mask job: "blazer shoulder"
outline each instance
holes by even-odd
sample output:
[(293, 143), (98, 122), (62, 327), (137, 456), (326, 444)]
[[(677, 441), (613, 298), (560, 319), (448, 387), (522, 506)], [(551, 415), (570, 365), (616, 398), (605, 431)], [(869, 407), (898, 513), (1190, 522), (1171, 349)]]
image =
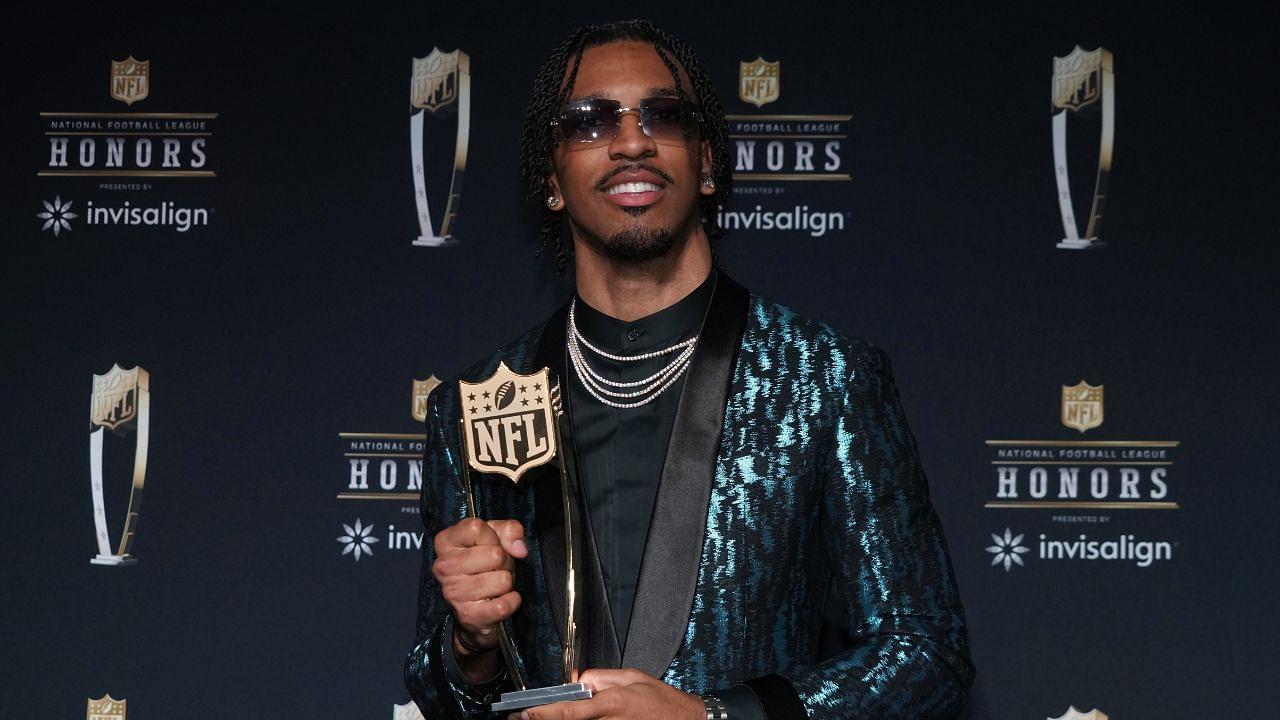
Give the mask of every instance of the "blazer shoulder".
[[(750, 299), (748, 324), (744, 336), (744, 346), (753, 342), (765, 346), (788, 347), (825, 369), (846, 368), (853, 363), (878, 362), (885, 353), (872, 343), (860, 337), (846, 333), (825, 322), (805, 316), (782, 304), (753, 294)], [(847, 376), (847, 371), (838, 373)]]

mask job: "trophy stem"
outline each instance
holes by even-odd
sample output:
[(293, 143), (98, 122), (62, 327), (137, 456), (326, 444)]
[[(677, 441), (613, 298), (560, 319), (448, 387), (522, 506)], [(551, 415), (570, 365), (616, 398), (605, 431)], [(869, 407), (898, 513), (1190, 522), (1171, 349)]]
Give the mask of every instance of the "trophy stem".
[[(523, 690), (527, 687), (517, 661), (518, 652), (508, 632), (505, 621), (498, 624), (498, 645), (503, 657), (509, 676), (517, 690)], [(467, 517), (478, 517), (470, 474), (469, 464), (466, 460), (468, 439), (465, 421), (460, 421), (459, 426), (463, 455), (463, 461), (461, 465), (461, 473), (465, 494)]]
[(578, 571), (581, 539), (580, 508), (577, 495), (577, 476), (572, 447), (564, 448), (562, 439), (570, 436), (565, 431), (569, 421), (566, 414), (561, 413), (556, 420), (561, 426), (556, 437), (563, 505), (566, 566), (566, 607), (564, 625), (562, 653), (562, 683), (577, 683), (579, 671), (578, 655), (580, 643), (577, 619), (580, 612), (579, 597), (582, 586), (582, 578)]

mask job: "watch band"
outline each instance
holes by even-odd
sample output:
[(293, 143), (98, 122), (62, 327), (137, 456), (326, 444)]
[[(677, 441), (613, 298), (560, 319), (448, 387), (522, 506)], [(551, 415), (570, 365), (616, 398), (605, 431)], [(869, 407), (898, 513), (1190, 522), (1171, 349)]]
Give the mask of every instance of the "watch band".
[(714, 694), (709, 693), (701, 696), (706, 710), (706, 720), (729, 720), (729, 715), (726, 706), (723, 700)]

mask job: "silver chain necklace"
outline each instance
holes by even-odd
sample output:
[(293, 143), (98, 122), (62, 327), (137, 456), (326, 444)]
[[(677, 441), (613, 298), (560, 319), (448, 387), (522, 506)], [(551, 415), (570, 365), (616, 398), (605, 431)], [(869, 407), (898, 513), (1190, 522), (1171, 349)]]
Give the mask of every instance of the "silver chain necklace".
[[(634, 355), (618, 355), (609, 353), (592, 345), (578, 330), (575, 317), (576, 297), (570, 305), (568, 322), (569, 330), (567, 341), (569, 356), (576, 372), (586, 388), (597, 400), (612, 407), (623, 409), (640, 407), (653, 401), (675, 382), (687, 370), (698, 339), (698, 335), (662, 349)], [(583, 351), (583, 347), (604, 358), (620, 362), (635, 362), (679, 352), (659, 370), (648, 377), (637, 381), (621, 382), (606, 378), (590, 366)]]

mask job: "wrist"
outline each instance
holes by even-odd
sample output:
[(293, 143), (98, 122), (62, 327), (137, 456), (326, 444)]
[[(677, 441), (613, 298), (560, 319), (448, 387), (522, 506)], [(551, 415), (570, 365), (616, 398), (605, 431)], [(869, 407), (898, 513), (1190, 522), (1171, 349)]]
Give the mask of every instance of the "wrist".
[(700, 696), (703, 706), (699, 720), (729, 720), (729, 717), (726, 705), (720, 697), (713, 693), (707, 693)]
[(496, 645), (492, 647), (484, 647), (478, 644), (472, 639), (469, 638), (465, 630), (460, 626), (455, 624), (453, 635), (453, 644), (455, 656), (459, 658), (469, 658), (487, 655), (497, 650)]
[(461, 629), (455, 626), (451, 643), (454, 662), (470, 686), (476, 687), (490, 683), (497, 679), (502, 673), (496, 647), (487, 649), (476, 647), (464, 639), (465, 635)]

